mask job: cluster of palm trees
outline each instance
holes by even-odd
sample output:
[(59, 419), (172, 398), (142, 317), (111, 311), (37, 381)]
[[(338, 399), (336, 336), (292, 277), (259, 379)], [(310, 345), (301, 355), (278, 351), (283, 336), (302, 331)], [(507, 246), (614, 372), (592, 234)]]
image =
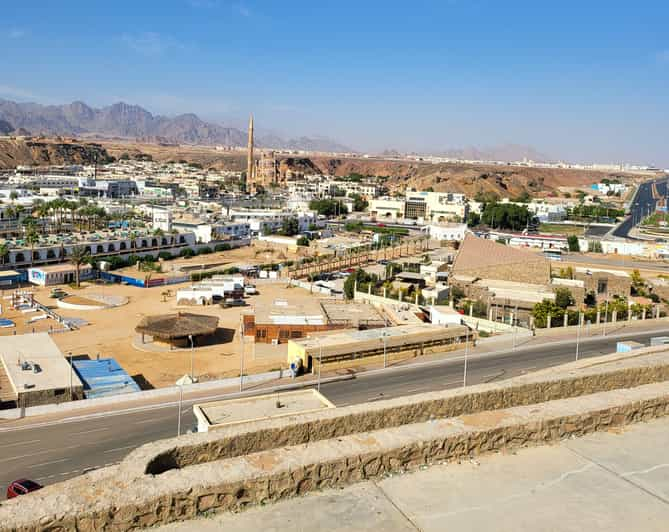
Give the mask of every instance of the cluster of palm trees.
[(84, 197), (76, 201), (63, 198), (58, 198), (51, 201), (45, 202), (39, 199), (33, 204), (32, 217), (39, 219), (41, 227), (46, 227), (48, 223), (52, 224), (55, 231), (60, 232), (65, 223), (69, 223), (72, 227), (76, 227), (80, 230), (85, 227), (89, 231), (96, 228), (108, 218), (105, 209), (88, 203)]

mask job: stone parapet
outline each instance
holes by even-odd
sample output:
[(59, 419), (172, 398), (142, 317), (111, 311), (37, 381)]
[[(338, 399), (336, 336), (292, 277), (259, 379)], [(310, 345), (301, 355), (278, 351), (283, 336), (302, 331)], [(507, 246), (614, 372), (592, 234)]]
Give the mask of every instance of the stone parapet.
[(466, 389), (431, 393), (264, 422), (238, 426), (205, 435), (196, 435), (149, 444), (128, 455), (121, 465), (98, 470), (0, 505), (0, 531), (57, 530), (127, 530), (187, 519), (214, 511), (236, 510), (302, 494), (317, 489), (334, 487), (440, 462), (456, 460), (484, 453), (547, 443), (669, 414), (669, 351), (656, 348), (641, 353), (613, 355), (588, 360), (519, 377), (503, 383), (474, 386)]

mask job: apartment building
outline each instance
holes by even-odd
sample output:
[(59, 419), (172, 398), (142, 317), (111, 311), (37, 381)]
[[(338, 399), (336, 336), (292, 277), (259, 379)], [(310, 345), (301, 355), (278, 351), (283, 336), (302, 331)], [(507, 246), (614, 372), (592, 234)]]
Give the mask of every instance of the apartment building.
[(435, 222), (440, 223), (464, 220), (467, 214), (468, 205), (464, 194), (417, 191), (407, 191), (403, 199), (380, 198), (370, 201), (369, 211), (374, 218), (392, 220), (410, 219), (428, 222)]

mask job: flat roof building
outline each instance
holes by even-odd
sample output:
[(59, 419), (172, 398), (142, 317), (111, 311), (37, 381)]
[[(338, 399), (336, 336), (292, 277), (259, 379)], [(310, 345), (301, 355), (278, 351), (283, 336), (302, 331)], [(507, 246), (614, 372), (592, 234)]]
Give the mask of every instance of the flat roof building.
[(474, 341), (474, 334), (467, 333), (468, 327), (459, 325), (440, 326), (423, 323), (384, 328), (364, 330), (347, 329), (335, 332), (318, 334), (304, 339), (290, 340), (288, 344), (288, 364), (295, 364), (311, 370), (321, 359), (324, 366), (343, 363), (350, 367), (352, 361), (385, 355), (391, 358), (403, 358), (452, 349), (464, 342), (467, 337)]
[(296, 416), (336, 407), (315, 389), (302, 390), (270, 394), (252, 397), (219, 401), (193, 405), (193, 411), (198, 423), (198, 432), (206, 432), (229, 426), (289, 416)]
[(83, 384), (48, 333), (36, 333), (27, 335), (3, 336), (0, 342), (0, 353), (1, 369), (5, 374), (0, 376), (0, 393), (3, 405), (8, 402), (10, 406), (27, 407), (61, 402), (83, 398)]

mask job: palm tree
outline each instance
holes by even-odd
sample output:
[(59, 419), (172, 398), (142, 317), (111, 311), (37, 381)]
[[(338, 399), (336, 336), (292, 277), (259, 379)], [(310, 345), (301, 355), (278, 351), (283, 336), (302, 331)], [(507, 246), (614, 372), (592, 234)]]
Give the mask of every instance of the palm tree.
[(4, 242), (0, 243), (0, 258), (2, 265), (4, 265), (6, 261), (6, 259), (9, 254), (9, 250), (10, 250), (9, 246), (7, 242)]
[(81, 287), (80, 286), (80, 269), (81, 265), (86, 263), (89, 259), (89, 253), (88, 249), (82, 246), (76, 246), (72, 248), (69, 258), (71, 263), (74, 264), (76, 272), (75, 273), (75, 283), (77, 288)]
[(34, 248), (37, 243), (39, 243), (39, 236), (35, 228), (34, 220), (32, 223), (26, 225), (26, 236), (25, 238), (26, 242), (30, 247), (30, 264), (32, 268), (34, 258)]

